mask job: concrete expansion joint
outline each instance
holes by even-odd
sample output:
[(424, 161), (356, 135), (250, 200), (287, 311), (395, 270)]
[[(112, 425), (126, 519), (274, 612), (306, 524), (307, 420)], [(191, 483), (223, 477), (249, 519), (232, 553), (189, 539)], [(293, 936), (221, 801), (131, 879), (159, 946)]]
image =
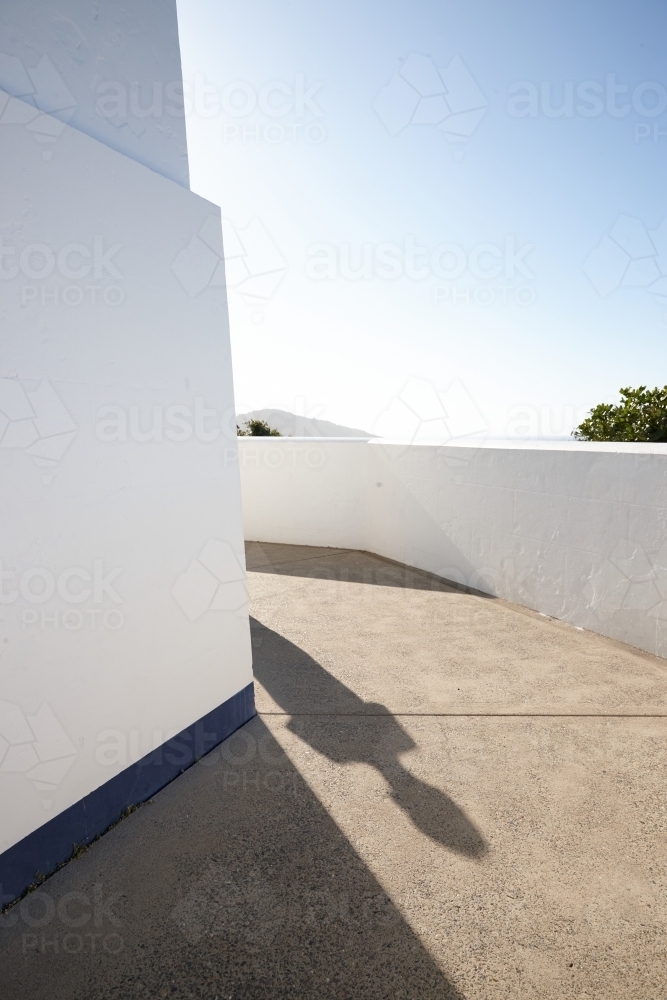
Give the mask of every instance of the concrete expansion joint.
[(381, 718), (485, 718), (619, 718), (628, 719), (667, 718), (667, 713), (579, 713), (499, 712), (449, 712), (429, 713), (407, 712), (384, 713), (340, 712), (257, 712), (257, 716), (319, 717), (327, 718), (340, 717)]

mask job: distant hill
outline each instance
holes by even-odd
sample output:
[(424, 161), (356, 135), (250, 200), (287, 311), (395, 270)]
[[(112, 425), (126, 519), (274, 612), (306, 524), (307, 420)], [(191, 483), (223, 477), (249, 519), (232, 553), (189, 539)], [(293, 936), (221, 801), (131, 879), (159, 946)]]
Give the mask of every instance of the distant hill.
[(352, 437), (371, 438), (376, 436), (366, 431), (337, 424), (329, 421), (307, 418), (279, 409), (264, 408), (237, 415), (237, 424), (241, 426), (251, 419), (261, 419), (280, 432), (283, 436), (306, 437)]

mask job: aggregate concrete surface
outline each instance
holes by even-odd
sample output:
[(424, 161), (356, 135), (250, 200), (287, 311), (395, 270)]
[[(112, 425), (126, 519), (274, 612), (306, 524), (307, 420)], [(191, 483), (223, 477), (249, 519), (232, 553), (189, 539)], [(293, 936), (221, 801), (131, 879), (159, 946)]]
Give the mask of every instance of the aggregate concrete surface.
[(112, 1000), (159, 997), (263, 1000), (267, 998), (443, 998), (630, 998), (664, 1000), (667, 996), (666, 809), (667, 662), (656, 657), (492, 598), (457, 589), (436, 578), (365, 553), (249, 542), (247, 551), (258, 716), (0, 918), (0, 997), (4, 1000)]

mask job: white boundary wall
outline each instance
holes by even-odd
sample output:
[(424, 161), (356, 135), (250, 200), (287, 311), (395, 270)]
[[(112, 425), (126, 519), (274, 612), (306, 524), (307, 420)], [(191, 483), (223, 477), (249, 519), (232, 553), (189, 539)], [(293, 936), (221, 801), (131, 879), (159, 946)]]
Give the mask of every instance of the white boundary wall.
[(368, 456), (366, 442), (347, 439), (247, 438), (239, 437), (239, 441), (245, 534), (247, 539), (295, 544), (361, 549), (366, 549), (366, 488)]
[(404, 445), (341, 439), (239, 439), (245, 534), (249, 540), (363, 549), (436, 574), (661, 655), (667, 655), (667, 445), (548, 442), (513, 444)]

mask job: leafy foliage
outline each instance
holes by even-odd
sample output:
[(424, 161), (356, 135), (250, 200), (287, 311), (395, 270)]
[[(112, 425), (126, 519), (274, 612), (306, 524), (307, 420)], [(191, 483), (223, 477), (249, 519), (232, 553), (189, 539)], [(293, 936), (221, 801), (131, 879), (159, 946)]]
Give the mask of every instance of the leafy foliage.
[(241, 427), (237, 426), (237, 436), (282, 436), (280, 432), (271, 426), (264, 420), (253, 418), (248, 421)]
[(667, 386), (648, 390), (645, 385), (635, 389), (627, 387), (620, 389), (621, 403), (617, 405), (603, 403), (593, 408), (588, 416), (573, 432), (573, 438), (585, 441), (667, 442)]

